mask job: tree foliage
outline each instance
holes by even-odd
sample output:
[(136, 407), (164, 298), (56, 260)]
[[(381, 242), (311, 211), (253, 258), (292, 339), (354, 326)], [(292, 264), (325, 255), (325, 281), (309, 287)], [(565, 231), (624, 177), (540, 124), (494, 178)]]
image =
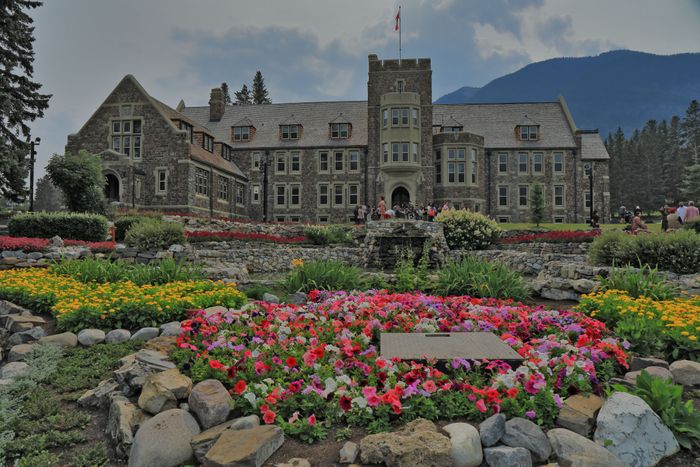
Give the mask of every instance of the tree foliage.
[(544, 220), (545, 213), (544, 211), (545, 203), (543, 189), (541, 184), (535, 184), (532, 189), (530, 199), (530, 207), (531, 221), (539, 227), (540, 223)]
[(26, 11), (40, 6), (41, 2), (30, 0), (3, 0), (0, 4), (0, 192), (5, 196), (16, 201), (26, 195), (25, 180), (28, 170), (28, 162), (30, 130), (28, 123), (42, 117), (51, 96), (39, 93), (41, 85), (32, 80), (34, 55), (33, 46), (33, 21)]
[(241, 90), (235, 92), (236, 103), (240, 105), (245, 105), (252, 104), (252, 97), (251, 93), (246, 84), (243, 84)]
[(232, 102), (228, 85), (225, 81), (221, 84), (221, 88), (224, 98), (225, 105), (226, 104), (231, 104)]
[(47, 174), (37, 180), (34, 206), (37, 211), (48, 211), (46, 212), (59, 211), (62, 209), (64, 202), (62, 193), (51, 181)]
[(105, 178), (102, 173), (102, 159), (82, 149), (78, 154), (66, 153), (66, 156), (55, 154), (50, 160), (47, 166), (47, 172), (51, 182), (63, 192), (68, 209), (77, 212), (86, 212), (103, 213), (105, 209), (104, 192)]
[(267, 104), (271, 103), (271, 99), (269, 98), (269, 94), (264, 82), (264, 79), (260, 70), (258, 70), (254, 76), (253, 85), (253, 96), (252, 96), (254, 104)]

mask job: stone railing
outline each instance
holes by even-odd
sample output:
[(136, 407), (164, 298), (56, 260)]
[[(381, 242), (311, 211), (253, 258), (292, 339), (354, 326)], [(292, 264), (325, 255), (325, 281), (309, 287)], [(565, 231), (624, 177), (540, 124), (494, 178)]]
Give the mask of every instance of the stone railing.
[(585, 255), (588, 253), (591, 242), (570, 242), (572, 243), (556, 242), (549, 243), (547, 242), (532, 242), (530, 243), (499, 244), (495, 246), (496, 249), (528, 252), (538, 254), (546, 254), (553, 253), (558, 254), (581, 255)]

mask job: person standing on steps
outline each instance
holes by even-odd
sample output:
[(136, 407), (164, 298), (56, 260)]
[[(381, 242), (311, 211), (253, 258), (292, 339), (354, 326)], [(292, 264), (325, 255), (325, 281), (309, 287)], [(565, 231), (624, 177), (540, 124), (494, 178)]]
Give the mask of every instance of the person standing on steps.
[(386, 210), (386, 202), (384, 196), (382, 196), (378, 204), (378, 208), (380, 219), (384, 219), (385, 218)]

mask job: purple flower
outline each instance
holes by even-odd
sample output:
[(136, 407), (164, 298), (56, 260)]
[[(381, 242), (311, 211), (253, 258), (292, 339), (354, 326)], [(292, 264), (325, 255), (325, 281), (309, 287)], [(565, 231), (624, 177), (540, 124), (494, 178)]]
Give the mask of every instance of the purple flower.
[(564, 404), (562, 399), (561, 398), (558, 394), (554, 394), (554, 396), (553, 396), (556, 406), (560, 409), (562, 408)]
[(533, 419), (536, 417), (536, 412), (534, 410), (530, 410), (525, 413), (525, 414), (528, 418)]

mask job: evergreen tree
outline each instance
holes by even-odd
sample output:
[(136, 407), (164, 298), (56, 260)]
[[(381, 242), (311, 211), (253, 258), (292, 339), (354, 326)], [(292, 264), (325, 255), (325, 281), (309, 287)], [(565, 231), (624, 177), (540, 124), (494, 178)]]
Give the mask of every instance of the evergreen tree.
[(246, 84), (243, 85), (240, 91), (235, 92), (236, 104), (245, 105), (252, 104), (252, 97), (250, 92)]
[(543, 189), (541, 184), (535, 184), (532, 189), (530, 199), (530, 207), (531, 221), (539, 227), (540, 223), (544, 220), (544, 196)]
[(0, 97), (0, 163), (0, 194), (15, 201), (26, 195), (25, 181), (28, 171), (28, 163), (30, 130), (27, 123), (42, 117), (51, 96), (38, 93), (42, 85), (32, 80), (34, 55), (33, 46), (33, 19), (24, 11), (41, 6), (41, 2), (30, 0), (3, 0), (0, 6)]
[(224, 81), (221, 85), (221, 89), (224, 97), (224, 100), (225, 104), (231, 104), (232, 102), (230, 95), (228, 84)]
[(665, 188), (665, 202), (674, 204), (678, 201), (680, 194), (680, 185), (685, 165), (681, 155), (681, 145), (680, 118), (677, 116), (673, 116), (668, 126), (664, 140), (664, 159), (662, 163), (662, 177)]
[(696, 203), (700, 203), (700, 164), (695, 164), (686, 168), (681, 185), (681, 194), (686, 201), (695, 201)]
[(64, 156), (56, 154), (52, 156), (46, 168), (48, 176), (52, 183), (62, 191), (69, 210), (77, 212), (94, 212), (101, 213), (105, 211), (104, 200), (104, 192), (105, 178), (102, 172), (102, 163), (100, 158), (82, 149), (78, 154), (68, 153)]
[(686, 159), (690, 165), (700, 164), (700, 105), (697, 100), (693, 100), (686, 111), (686, 115), (681, 125), (684, 148), (686, 153)]
[(267, 104), (271, 103), (271, 99), (269, 98), (268, 91), (265, 86), (263, 77), (261, 72), (258, 70), (254, 76), (253, 85), (253, 104)]
[(63, 195), (59, 189), (53, 185), (47, 174), (46, 176), (39, 178), (37, 181), (34, 206), (37, 211), (58, 211), (62, 209), (64, 203), (63, 200)]

